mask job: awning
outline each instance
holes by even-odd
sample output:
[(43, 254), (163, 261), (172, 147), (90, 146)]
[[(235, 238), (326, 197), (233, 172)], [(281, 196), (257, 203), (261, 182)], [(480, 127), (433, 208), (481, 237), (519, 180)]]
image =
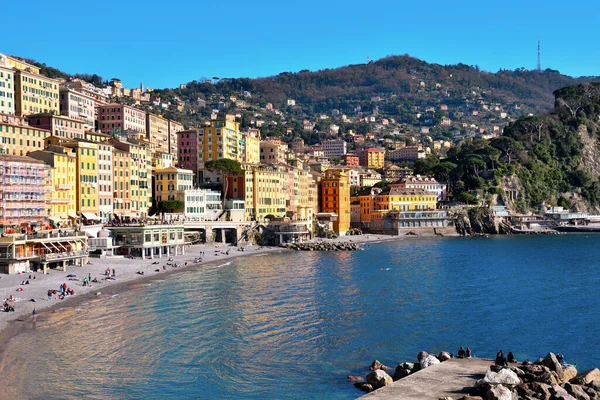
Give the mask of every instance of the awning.
[(65, 219), (59, 216), (49, 216), (49, 220), (55, 222), (61, 222), (65, 220)]
[(68, 217), (73, 219), (77, 219), (78, 217), (76, 213), (72, 211), (71, 211), (68, 213)]
[(82, 214), (85, 219), (90, 220), (99, 220), (99, 218), (95, 213), (83, 212)]

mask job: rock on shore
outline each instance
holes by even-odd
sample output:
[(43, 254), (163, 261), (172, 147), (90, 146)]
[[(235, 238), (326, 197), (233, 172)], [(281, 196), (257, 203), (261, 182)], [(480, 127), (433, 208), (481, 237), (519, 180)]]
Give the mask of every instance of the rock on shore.
[(280, 246), (290, 249), (298, 251), (348, 251), (363, 250), (358, 243), (348, 242), (304, 242), (302, 243), (286, 243)]

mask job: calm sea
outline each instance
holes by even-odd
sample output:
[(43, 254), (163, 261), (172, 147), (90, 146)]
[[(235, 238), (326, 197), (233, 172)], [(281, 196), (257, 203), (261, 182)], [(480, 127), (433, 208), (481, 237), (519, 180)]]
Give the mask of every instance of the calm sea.
[(365, 375), (369, 365), (375, 358), (390, 366), (415, 359), (419, 350), (456, 352), (459, 346), (470, 346), (476, 356), (491, 357), (500, 349), (513, 352), (518, 359), (534, 359), (551, 351), (564, 353), (566, 362), (577, 363), (578, 369), (600, 366), (600, 297), (600, 235), (566, 235), (530, 237), (497, 237), (489, 239), (413, 239), (368, 245), (365, 252), (284, 253), (249, 257), (218, 266), (189, 271), (149, 284), (141, 285), (118, 296), (94, 300), (75, 309), (53, 313), (11, 342), (2, 362), (2, 391), (20, 398), (101, 399), (195, 399), (284, 398), (351, 399), (362, 395), (345, 379), (349, 375)]

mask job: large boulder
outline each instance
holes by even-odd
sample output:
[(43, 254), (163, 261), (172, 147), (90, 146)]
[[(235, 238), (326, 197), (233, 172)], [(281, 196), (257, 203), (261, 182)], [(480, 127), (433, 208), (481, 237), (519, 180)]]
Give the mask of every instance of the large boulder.
[(577, 371), (576, 367), (569, 365), (565, 366), (563, 366), (563, 382), (567, 382), (570, 381), (576, 377), (578, 372)]
[(565, 383), (564, 388), (568, 393), (576, 399), (579, 400), (591, 400), (589, 395), (584, 391), (582, 386), (574, 384), (569, 383)]
[(556, 372), (558, 377), (559, 381), (563, 382), (563, 370), (562, 366), (558, 361), (554, 353), (551, 352), (543, 359), (542, 364), (546, 366), (552, 371)]
[(589, 370), (579, 373), (573, 380), (574, 383), (582, 384), (586, 384), (586, 385), (593, 381), (600, 381), (600, 371), (597, 367), (593, 369)]
[(514, 386), (518, 385), (522, 383), (521, 379), (518, 377), (516, 373), (507, 368), (505, 368), (498, 372), (491, 371), (487, 371), (486, 375), (482, 380), (490, 384), (495, 385), (500, 384), (506, 386)]
[(420, 365), (421, 369), (422, 369), (438, 364), (440, 364), (440, 362), (435, 356), (431, 355), (428, 355), (420, 361)]
[(392, 377), (382, 370), (376, 370), (366, 375), (366, 380), (373, 388), (375, 390), (393, 383)]
[(517, 394), (502, 385), (497, 385), (490, 388), (487, 393), (487, 400), (517, 400)]
[(545, 372), (541, 374), (536, 376), (535, 379), (537, 382), (544, 383), (550, 385), (554, 385), (559, 383), (559, 381), (554, 371), (550, 371), (552, 372)]
[(430, 355), (425, 351), (422, 351), (418, 353), (417, 358), (418, 363), (422, 363), (420, 362), (425, 359), (425, 358)]
[(369, 369), (372, 371), (379, 370), (384, 370), (384, 371), (389, 369), (390, 368), (384, 365), (379, 361), (378, 360), (374, 360), (371, 365)]
[(444, 351), (443, 351), (439, 353), (437, 358), (438, 358), (440, 362), (443, 362), (447, 360), (450, 360), (452, 357), (451, 353)]
[(549, 390), (552, 400), (577, 400), (572, 396), (562, 387), (556, 384), (550, 387)]
[(533, 382), (526, 385), (529, 389), (536, 393), (540, 395), (538, 397), (544, 400), (549, 400), (551, 396), (549, 389), (550, 389), (550, 385), (543, 383), (537, 382)]

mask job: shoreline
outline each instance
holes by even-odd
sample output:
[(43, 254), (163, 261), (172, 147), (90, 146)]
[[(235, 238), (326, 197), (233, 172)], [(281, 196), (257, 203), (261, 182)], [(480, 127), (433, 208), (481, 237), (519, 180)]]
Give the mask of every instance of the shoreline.
[[(37, 311), (36, 323), (44, 323), (46, 314), (67, 308), (73, 308), (83, 303), (125, 292), (133, 287), (160, 279), (165, 279), (172, 275), (200, 268), (207, 268), (242, 257), (252, 257), (256, 255), (294, 251), (283, 247), (249, 245), (243, 246), (246, 251), (238, 251), (238, 247), (222, 243), (192, 245), (186, 249), (186, 254), (175, 256), (151, 259), (130, 259), (124, 258), (90, 259), (91, 264), (87, 264), (82, 267), (71, 267), (64, 271), (52, 270), (46, 274), (33, 272), (34, 279), (29, 280), (30, 284), (26, 285), (20, 284), (28, 279), (29, 274), (0, 275), (0, 299), (3, 303), (11, 294), (19, 300), (11, 303), (15, 308), (15, 312), (0, 312), (0, 371), (2, 367), (3, 355), (12, 338), (31, 328), (33, 320), (32, 314), (34, 307)], [(339, 237), (335, 239), (318, 238), (310, 241), (316, 243), (321, 242), (371, 244), (402, 240), (410, 237), (368, 234), (364, 235)], [(47, 293), (48, 289), (57, 289), (63, 282), (76, 293), (60, 300), (53, 296), (52, 300), (48, 300)], [(99, 279), (100, 284), (92, 283), (93, 286), (83, 286), (82, 278), (90, 275)], [(116, 270), (116, 280), (105, 280), (104, 271), (108, 268)], [(201, 262), (194, 261), (199, 255), (201, 250), (205, 252)], [(178, 267), (168, 266), (163, 270), (166, 263), (179, 263)], [(68, 274), (75, 274), (78, 280), (68, 280)], [(137, 271), (143, 271), (145, 275), (139, 275)], [(22, 293), (16, 290), (23, 287)], [(154, 272), (159, 268), (161, 272)]]

